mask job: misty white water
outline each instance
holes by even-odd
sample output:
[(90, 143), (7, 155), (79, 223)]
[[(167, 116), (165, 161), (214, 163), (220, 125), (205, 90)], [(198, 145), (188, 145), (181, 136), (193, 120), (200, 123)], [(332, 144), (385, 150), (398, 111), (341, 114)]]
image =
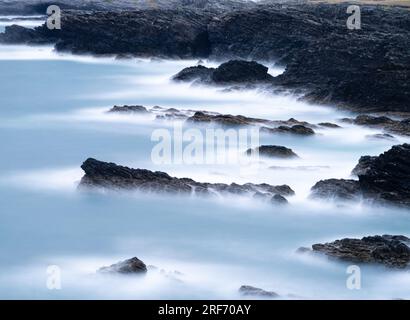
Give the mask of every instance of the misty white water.
[[(306, 298), (410, 298), (410, 274), (404, 271), (392, 271), (378, 266), (362, 266), (362, 289), (353, 291), (346, 288), (346, 268), (350, 264), (296, 254), (299, 247), (346, 237), (359, 237), (377, 234), (409, 234), (410, 216), (406, 210), (317, 202), (308, 199), (309, 190), (317, 181), (327, 178), (349, 178), (352, 169), (362, 155), (378, 155), (394, 144), (408, 142), (402, 137), (396, 137), (398, 141), (370, 140), (365, 136), (379, 131), (340, 123), (338, 119), (351, 115), (338, 111), (334, 108), (309, 105), (289, 96), (276, 96), (256, 91), (224, 92), (219, 89), (171, 83), (170, 77), (185, 67), (194, 65), (197, 61), (178, 61), (118, 60), (55, 54), (50, 47), (0, 46), (0, 135), (1, 139), (0, 180), (0, 298), (48, 298), (53, 299), (76, 298), (115, 298), (138, 299), (184, 298), (221, 299), (241, 298), (237, 290), (241, 285), (248, 284), (277, 292), (285, 298), (290, 294)], [(275, 144), (292, 148), (301, 158), (294, 160), (262, 160), (257, 167), (234, 165), (157, 165), (151, 161), (151, 151), (155, 144), (151, 139), (152, 131), (159, 128), (173, 128), (171, 124), (137, 116), (105, 113), (112, 105), (134, 104), (211, 111), (285, 121), (292, 117), (302, 121), (339, 123), (343, 129), (317, 129), (318, 135), (306, 138), (275, 135), (261, 137), (261, 144)], [(189, 177), (200, 181), (232, 183), (263, 182), (274, 185), (287, 184), (296, 191), (296, 197), (289, 198), (290, 206), (278, 207), (240, 198), (207, 199), (135, 194), (104, 194), (78, 192), (76, 187), (83, 174), (80, 165), (89, 157), (133, 167), (164, 171), (176, 177)], [(159, 269), (150, 269), (145, 277), (113, 277), (96, 274), (97, 269), (135, 256)], [(61, 290), (48, 290), (46, 269), (51, 265), (57, 265), (61, 271)], [(276, 74), (281, 71), (273, 68), (269, 72)]]

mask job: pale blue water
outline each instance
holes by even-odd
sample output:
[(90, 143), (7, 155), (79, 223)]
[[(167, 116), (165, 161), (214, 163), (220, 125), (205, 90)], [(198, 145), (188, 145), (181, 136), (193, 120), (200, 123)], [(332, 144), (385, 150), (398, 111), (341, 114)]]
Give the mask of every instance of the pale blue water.
[[(4, 47), (0, 49), (0, 139), (1, 143), (0, 176), (0, 298), (81, 298), (120, 298), (139, 299), (162, 298), (240, 298), (237, 291), (240, 285), (247, 284), (273, 290), (286, 297), (289, 293), (308, 298), (410, 298), (410, 275), (402, 271), (391, 271), (372, 266), (362, 266), (362, 289), (354, 292), (346, 288), (346, 264), (317, 257), (306, 257), (294, 254), (297, 248), (344, 237), (391, 233), (409, 235), (410, 225), (410, 212), (393, 209), (356, 206), (340, 207), (330, 203), (318, 203), (307, 200), (309, 188), (321, 178), (347, 177), (360, 156), (366, 154), (378, 154), (394, 143), (368, 140), (364, 136), (375, 131), (349, 126), (341, 130), (320, 130), (320, 136), (305, 139), (279, 136), (262, 138), (262, 143), (279, 144), (293, 148), (302, 158), (291, 162), (265, 160), (256, 172), (234, 166), (178, 165), (160, 166), (152, 163), (150, 156), (154, 144), (150, 139), (152, 131), (167, 125), (135, 117), (117, 117), (103, 113), (113, 105), (135, 104), (215, 111), (278, 119), (295, 118), (314, 122), (334, 121), (346, 115), (334, 109), (308, 105), (289, 97), (273, 97), (254, 92), (223, 93), (215, 89), (197, 88), (169, 83), (169, 78), (183, 67), (193, 65), (194, 61), (174, 62), (124, 61), (55, 55), (50, 48)], [(191, 177), (203, 181), (288, 183), (298, 194), (288, 207), (274, 207), (240, 199), (205, 200), (146, 195), (116, 194), (89, 194), (78, 192), (75, 187), (82, 175), (80, 165), (89, 156), (130, 166), (166, 171), (173, 175)], [(165, 274), (151, 270), (145, 278), (126, 279), (97, 276), (95, 272), (98, 268), (136, 255), (146, 263), (166, 270)], [(62, 290), (48, 290), (46, 285), (48, 265), (58, 265), (61, 269)], [(267, 169), (271, 165), (290, 166), (303, 165), (330, 166), (316, 171), (278, 170)], [(166, 274), (178, 269), (183, 275)]]

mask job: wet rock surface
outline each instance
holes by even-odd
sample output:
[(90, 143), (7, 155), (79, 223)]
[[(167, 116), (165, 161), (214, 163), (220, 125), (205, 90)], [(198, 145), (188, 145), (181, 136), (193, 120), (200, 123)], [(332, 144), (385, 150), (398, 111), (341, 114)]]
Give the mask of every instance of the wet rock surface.
[(396, 268), (408, 268), (410, 261), (410, 239), (404, 236), (398, 235), (385, 235), (381, 236), (371, 236), (360, 239), (351, 239), (347, 238), (329, 243), (321, 244), (314, 244), (312, 247), (313, 252), (319, 252), (331, 257), (355, 263), (373, 263), (382, 264), (387, 267)]
[(335, 198), (351, 200), (361, 197), (366, 200), (374, 202), (404, 206), (410, 206), (410, 144), (395, 145), (389, 150), (378, 156), (365, 156), (360, 159), (358, 164), (353, 170), (352, 174), (357, 175), (359, 180), (330, 179), (318, 182), (311, 190), (311, 196), (315, 198)]
[(107, 267), (103, 267), (98, 270), (98, 272), (102, 273), (115, 274), (122, 274), (126, 275), (137, 274), (145, 274), (147, 271), (147, 267), (144, 262), (143, 262), (139, 259), (136, 257), (130, 259), (122, 261)]
[(149, 113), (147, 109), (143, 106), (138, 105), (128, 106), (130, 105), (125, 105), (123, 106), (115, 106), (108, 111), (108, 112), (113, 113), (137, 113), (142, 114)]
[(298, 158), (298, 156), (292, 149), (284, 147), (285, 146), (267, 145), (263, 145), (254, 149), (247, 149), (246, 154), (250, 156), (254, 154), (258, 154), (258, 155), (266, 157), (279, 158)]
[(85, 161), (81, 167), (85, 173), (79, 185), (81, 189), (95, 188), (113, 190), (134, 190), (157, 193), (163, 193), (210, 196), (219, 194), (251, 196), (258, 192), (272, 195), (290, 196), (294, 195), (294, 191), (287, 185), (274, 186), (267, 184), (255, 184), (249, 183), (242, 185), (234, 183), (230, 184), (214, 183), (200, 183), (188, 178), (178, 178), (172, 177), (163, 172), (154, 172), (143, 169), (134, 169), (110, 163), (100, 161), (90, 158)]
[(49, 30), (44, 26), (31, 31), (7, 26), (5, 34), (0, 35), (0, 41), (7, 43), (55, 43), (57, 50), (78, 53), (105, 54), (176, 58), (211, 58), (220, 60), (241, 59), (276, 62), (287, 67), (286, 71), (273, 79), (272, 91), (280, 88), (302, 92), (306, 100), (352, 108), (363, 112), (410, 111), (410, 84), (407, 80), (410, 76), (410, 16), (405, 8), (361, 6), (362, 20), (361, 30), (349, 30), (346, 26), (346, 5), (313, 4), (276, 4), (247, 2), (237, 6), (231, 1), (223, 5), (215, 1), (207, 1), (202, 4), (193, 0), (191, 5), (173, 5), (153, 7), (136, 7), (136, 11), (100, 11), (91, 13), (79, 10), (65, 10), (62, 19), (63, 28), (59, 30)]
[(196, 80), (201, 83), (208, 84), (223, 85), (242, 84), (265, 83), (272, 82), (273, 78), (268, 72), (268, 67), (265, 66), (254, 61), (236, 60), (232, 60), (222, 64), (217, 68), (207, 68), (203, 66), (199, 66), (186, 68), (173, 77), (174, 80), (179, 81), (191, 81)]
[(356, 200), (360, 197), (361, 193), (359, 182), (355, 180), (335, 179), (330, 179), (324, 180), (318, 182), (312, 187), (311, 192), (311, 198), (315, 198), (343, 200)]
[(383, 116), (360, 115), (353, 119), (349, 118), (343, 119), (343, 121), (354, 124), (358, 125), (367, 126), (373, 128), (379, 128), (391, 133), (408, 136), (410, 135), (410, 118), (401, 120), (395, 120), (391, 118)]

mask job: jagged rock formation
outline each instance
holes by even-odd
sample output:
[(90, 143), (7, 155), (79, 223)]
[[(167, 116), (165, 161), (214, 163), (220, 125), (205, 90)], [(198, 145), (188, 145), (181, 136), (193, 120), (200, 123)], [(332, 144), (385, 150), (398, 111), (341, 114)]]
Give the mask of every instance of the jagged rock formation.
[(233, 183), (229, 185), (220, 183), (202, 183), (186, 178), (178, 178), (172, 177), (163, 172), (154, 172), (143, 169), (134, 169), (110, 163), (100, 161), (90, 158), (85, 161), (81, 167), (85, 173), (79, 185), (80, 188), (96, 188), (114, 190), (136, 190), (145, 192), (162, 193), (182, 194), (189, 195), (193, 194), (210, 196), (218, 194), (235, 195), (251, 196), (258, 192), (269, 194), (272, 197), (276, 195), (286, 196), (290, 196), (294, 195), (294, 191), (287, 185), (275, 186), (264, 184), (255, 184), (249, 183), (242, 185)]
[(402, 120), (395, 120), (385, 116), (376, 116), (364, 115), (360, 115), (353, 119), (348, 118), (342, 119), (342, 121), (355, 124), (357, 125), (368, 126), (368, 127), (384, 129), (385, 131), (406, 136), (410, 135), (410, 118)]
[(135, 257), (124, 261), (122, 261), (107, 267), (103, 267), (98, 270), (98, 272), (102, 273), (117, 274), (122, 274), (126, 275), (135, 274), (144, 274), (147, 272), (147, 268), (144, 262), (139, 259)]
[(306, 100), (352, 108), (362, 111), (410, 111), (410, 67), (410, 16), (407, 9), (370, 6), (361, 6), (362, 18), (361, 30), (349, 30), (346, 26), (346, 5), (311, 4), (275, 4), (246, 2), (239, 6), (234, 4), (223, 5), (216, 1), (207, 1), (204, 5), (172, 6), (161, 6), (124, 12), (114, 11), (89, 12), (81, 11), (64, 11), (62, 19), (62, 30), (48, 30), (45, 26), (29, 31), (14, 27), (8, 27), (5, 34), (0, 35), (0, 42), (13, 43), (55, 43), (57, 50), (79, 53), (109, 54), (177, 58), (211, 58), (219, 60), (236, 59), (251, 59), (259, 61), (274, 61), (286, 66), (286, 71), (273, 79), (272, 90), (293, 90), (304, 95)]
[(242, 295), (247, 296), (252, 296), (264, 298), (276, 298), (280, 297), (278, 294), (272, 291), (267, 291), (262, 289), (247, 285), (244, 285), (239, 288), (239, 291)]
[[(355, 263), (373, 263), (382, 264), (387, 267), (396, 268), (407, 268), (410, 263), (410, 239), (404, 236), (398, 235), (385, 235), (381, 236), (371, 236), (360, 239), (351, 239), (347, 238), (329, 243), (321, 244), (314, 244), (312, 247), (313, 252), (319, 252), (331, 257)], [(303, 248), (298, 252), (307, 252), (307, 249)]]
[(410, 144), (403, 144), (394, 146), (386, 152), (376, 157), (365, 156), (360, 159), (358, 164), (354, 169), (352, 173), (358, 176), (358, 180), (331, 179), (318, 182), (312, 189), (311, 196), (317, 198), (336, 198), (348, 200), (356, 199), (362, 197), (367, 200), (403, 206), (410, 206)]

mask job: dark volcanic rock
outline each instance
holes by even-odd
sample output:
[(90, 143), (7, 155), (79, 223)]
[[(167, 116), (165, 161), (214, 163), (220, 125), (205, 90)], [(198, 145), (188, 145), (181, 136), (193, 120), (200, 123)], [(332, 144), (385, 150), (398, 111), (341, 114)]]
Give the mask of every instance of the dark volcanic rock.
[(358, 163), (354, 169), (352, 171), (352, 175), (358, 176), (360, 175), (364, 175), (368, 172), (367, 171), (371, 169), (371, 167), (376, 159), (378, 157), (370, 156), (364, 156), (360, 158)]
[(296, 125), (292, 126), (280, 126), (276, 128), (272, 128), (262, 127), (261, 129), (263, 132), (270, 133), (295, 134), (296, 135), (306, 136), (310, 136), (315, 134), (315, 131), (312, 129), (303, 125)]
[(288, 204), (288, 200), (284, 197), (278, 194), (274, 195), (271, 199), (271, 203), (276, 204), (285, 205), (283, 204)]
[(122, 106), (115, 106), (108, 111), (108, 112), (113, 113), (141, 113), (139, 114), (149, 113), (147, 109), (143, 106), (135, 105), (132, 106), (126, 105)]
[(270, 291), (266, 291), (262, 289), (247, 285), (244, 285), (239, 288), (239, 292), (243, 295), (246, 296), (254, 296), (266, 298), (276, 298), (280, 297), (277, 293)]
[(373, 202), (384, 203), (405, 206), (410, 206), (410, 144), (404, 144), (395, 146), (386, 152), (376, 157), (366, 156), (361, 158), (351, 174), (359, 176), (359, 181), (354, 180), (332, 179), (318, 182), (312, 189), (312, 197), (317, 198), (329, 198), (354, 199), (361, 195), (366, 200)]
[(267, 145), (263, 145), (254, 149), (248, 149), (246, 152), (247, 155), (258, 154), (261, 156), (277, 158), (298, 158), (298, 154), (294, 153), (292, 149), (287, 148), (283, 146)]
[(210, 83), (211, 81), (211, 77), (213, 73), (214, 69), (212, 68), (208, 68), (201, 65), (197, 66), (195, 66), (186, 68), (182, 70), (172, 78), (173, 80), (177, 81), (181, 81), (190, 82), (195, 80), (199, 80), (201, 82), (206, 83)]
[(333, 123), (325, 122), (323, 123), (319, 123), (318, 125), (323, 127), (330, 128), (335, 128), (333, 129), (342, 128), (338, 125)]
[(360, 189), (359, 182), (355, 180), (333, 179), (319, 181), (313, 186), (311, 190), (311, 197), (314, 198), (334, 199), (345, 200), (356, 200), (360, 195)]
[(222, 64), (217, 69), (201, 66), (189, 67), (184, 69), (172, 78), (178, 81), (190, 81), (197, 80), (200, 82), (207, 84), (224, 85), (241, 84), (245, 84), (247, 85), (257, 83), (269, 82), (274, 78), (268, 74), (268, 68), (254, 61), (232, 60)]
[(259, 119), (255, 118), (251, 118), (239, 115), (232, 115), (212, 114), (200, 111), (198, 111), (192, 116), (187, 119), (188, 122), (197, 123), (212, 123), (229, 126), (246, 126), (255, 125), (259, 123), (269, 123), (269, 120)]
[(272, 196), (278, 194), (284, 196), (289, 196), (294, 195), (294, 191), (287, 185), (275, 186), (264, 184), (255, 184), (249, 183), (242, 185), (234, 183), (230, 184), (214, 183), (200, 183), (188, 178), (178, 178), (172, 177), (163, 172), (154, 172), (142, 169), (132, 169), (127, 167), (119, 166), (113, 163), (102, 162), (91, 158), (85, 161), (81, 167), (85, 173), (79, 185), (80, 188), (99, 188), (113, 190), (137, 190), (147, 192), (161, 193), (208, 195), (223, 194), (251, 196), (258, 192), (270, 194)]
[(129, 259), (112, 265), (108, 267), (102, 267), (97, 271), (101, 273), (124, 274), (130, 275), (131, 274), (144, 274), (147, 272), (147, 268), (145, 264), (140, 260), (138, 258), (134, 257), (134, 258)]
[(362, 112), (379, 111), (410, 111), (410, 67), (410, 16), (407, 9), (378, 6), (361, 6), (362, 20), (362, 30), (349, 30), (346, 26), (346, 5), (291, 3), (281, 4), (244, 2), (239, 5), (222, 6), (225, 1), (181, 1), (181, 5), (160, 6), (156, 8), (136, 7), (137, 11), (106, 11), (94, 12), (65, 10), (62, 19), (63, 28), (59, 30), (49, 30), (44, 26), (35, 29), (34, 33), (7, 28), (5, 34), (0, 34), (0, 42), (44, 43), (48, 41), (56, 44), (56, 50), (84, 53), (167, 57), (174, 58), (192, 58), (205, 57), (220, 60), (237, 59), (276, 62), (287, 67), (284, 73), (272, 79), (273, 84), (272, 91), (281, 88), (304, 93), (305, 99), (327, 104), (353, 108)]
[(268, 74), (268, 68), (254, 61), (232, 60), (221, 65), (212, 73), (211, 79), (214, 83), (219, 84), (251, 83), (260, 82), (269, 82), (274, 78)]
[(384, 116), (377, 116), (361, 115), (353, 119), (344, 119), (345, 122), (349, 122), (358, 125), (366, 126), (374, 128), (380, 128), (392, 133), (403, 135), (410, 135), (410, 119), (400, 120), (394, 120), (388, 117)]
[(379, 201), (405, 205), (410, 205), (410, 144), (404, 144), (392, 147), (391, 149), (377, 157), (372, 159), (368, 163), (368, 169), (364, 172), (359, 172), (359, 181), (361, 190), (366, 197)]
[(382, 264), (388, 267), (399, 268), (407, 268), (410, 262), (410, 239), (404, 236), (382, 235), (384, 236), (371, 236), (360, 239), (347, 239), (337, 240), (333, 242), (324, 244), (314, 244), (312, 247), (313, 251), (323, 253), (330, 257), (336, 258), (355, 263), (375, 263)]

